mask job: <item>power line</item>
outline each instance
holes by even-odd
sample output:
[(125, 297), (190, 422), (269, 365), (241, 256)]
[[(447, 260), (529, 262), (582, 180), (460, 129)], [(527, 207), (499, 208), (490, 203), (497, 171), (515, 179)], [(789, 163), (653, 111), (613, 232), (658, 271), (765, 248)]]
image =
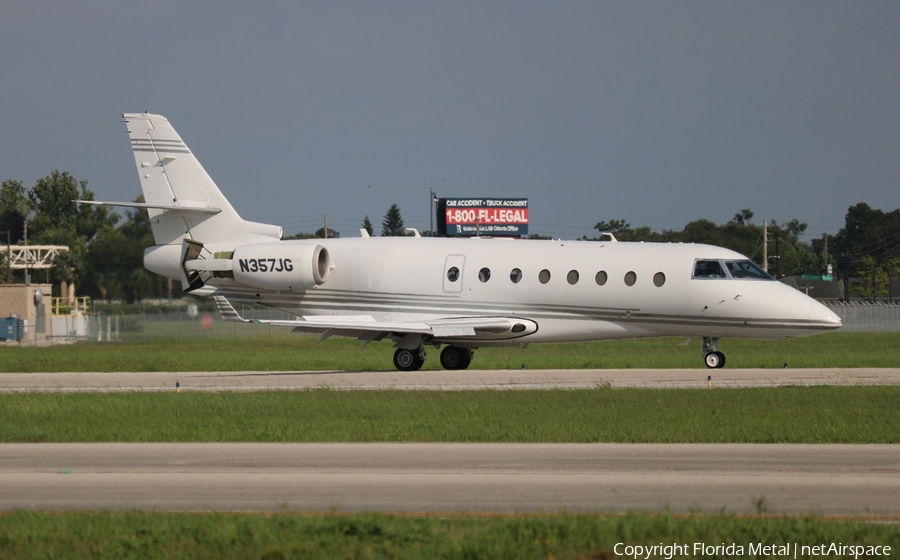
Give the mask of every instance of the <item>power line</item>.
[[(871, 247), (875, 248), (871, 250), (877, 250), (893, 241), (895, 239), (900, 239), (900, 230), (891, 235), (886, 238), (877, 240), (865, 245), (854, 247), (854, 249), (864, 252), (869, 252)], [(883, 244), (879, 247), (878, 244)]]

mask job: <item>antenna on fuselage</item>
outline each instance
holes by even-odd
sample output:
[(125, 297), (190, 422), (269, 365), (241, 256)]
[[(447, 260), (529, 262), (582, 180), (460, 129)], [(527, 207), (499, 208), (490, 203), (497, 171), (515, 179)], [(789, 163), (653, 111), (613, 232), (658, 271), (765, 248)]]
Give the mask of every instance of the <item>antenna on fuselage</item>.
[(616, 242), (618, 241), (612, 232), (600, 232), (600, 240), (603, 240), (603, 236), (608, 236), (610, 241), (612, 242)]

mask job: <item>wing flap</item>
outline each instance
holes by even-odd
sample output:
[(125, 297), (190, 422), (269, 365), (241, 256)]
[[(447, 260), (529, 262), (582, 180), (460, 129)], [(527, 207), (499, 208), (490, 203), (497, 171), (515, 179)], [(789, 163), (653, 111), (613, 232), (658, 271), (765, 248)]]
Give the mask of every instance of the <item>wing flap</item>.
[(432, 331), (435, 338), (447, 338), (472, 337), (476, 335), (475, 329), (470, 326), (435, 325), (431, 325)]

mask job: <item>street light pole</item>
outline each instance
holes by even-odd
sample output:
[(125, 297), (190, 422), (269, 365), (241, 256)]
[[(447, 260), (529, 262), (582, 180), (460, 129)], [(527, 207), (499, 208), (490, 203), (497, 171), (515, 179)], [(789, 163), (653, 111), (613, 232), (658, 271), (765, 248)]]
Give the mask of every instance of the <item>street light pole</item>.
[(434, 193), (432, 188), (429, 188), (429, 203), (430, 225), (430, 235), (434, 238)]

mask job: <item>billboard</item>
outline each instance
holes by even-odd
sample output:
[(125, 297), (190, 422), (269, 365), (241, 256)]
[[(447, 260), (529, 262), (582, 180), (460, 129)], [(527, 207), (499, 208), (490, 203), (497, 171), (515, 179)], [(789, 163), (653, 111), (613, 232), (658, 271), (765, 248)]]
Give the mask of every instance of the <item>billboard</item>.
[(515, 237), (528, 236), (528, 198), (439, 198), (437, 202), (437, 235), (442, 236), (472, 236)]

